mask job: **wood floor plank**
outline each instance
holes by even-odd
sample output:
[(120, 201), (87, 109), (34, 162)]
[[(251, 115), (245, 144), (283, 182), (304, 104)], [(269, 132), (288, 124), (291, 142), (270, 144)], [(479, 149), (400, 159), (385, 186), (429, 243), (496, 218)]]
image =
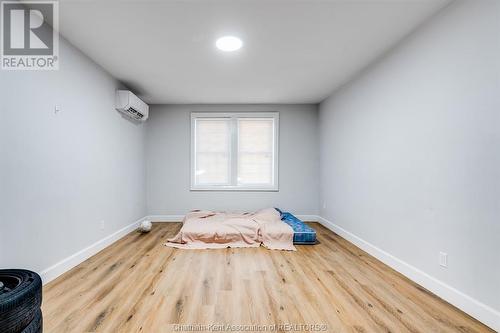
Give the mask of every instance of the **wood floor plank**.
[(317, 231), (320, 244), (312, 246), (298, 246), (297, 252), (271, 251), (261, 248), (205, 250), (183, 250), (165, 247), (163, 243), (180, 229), (180, 223), (155, 223), (151, 232), (147, 234), (131, 233), (45, 286), (43, 303), (44, 331), (52, 332), (173, 332), (175, 324), (196, 325), (224, 324), (245, 325), (287, 324), (302, 325), (314, 324), (326, 325), (326, 332), (494, 332), (485, 326), (411, 281), (319, 224), (311, 224)]

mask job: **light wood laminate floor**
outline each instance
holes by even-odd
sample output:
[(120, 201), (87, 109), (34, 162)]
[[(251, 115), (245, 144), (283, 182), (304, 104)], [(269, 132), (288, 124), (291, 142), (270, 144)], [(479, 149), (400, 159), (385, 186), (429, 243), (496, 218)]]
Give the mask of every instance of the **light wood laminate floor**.
[[(320, 244), (312, 246), (297, 246), (297, 252), (271, 251), (263, 248), (207, 250), (182, 250), (166, 247), (162, 244), (180, 229), (180, 223), (155, 223), (149, 235), (133, 232), (45, 286), (43, 298), (44, 332), (172, 332), (180, 328), (177, 324), (207, 324), (264, 325), (285, 324), (302, 325), (317, 324), (320, 331), (325, 327), (327, 332), (491, 332), (488, 328), (404, 277), (332, 232), (315, 223), (310, 224), (317, 230)], [(193, 329), (217, 329), (222, 327), (192, 326)], [(248, 331), (260, 327), (242, 326)], [(281, 325), (281, 332), (293, 327)]]

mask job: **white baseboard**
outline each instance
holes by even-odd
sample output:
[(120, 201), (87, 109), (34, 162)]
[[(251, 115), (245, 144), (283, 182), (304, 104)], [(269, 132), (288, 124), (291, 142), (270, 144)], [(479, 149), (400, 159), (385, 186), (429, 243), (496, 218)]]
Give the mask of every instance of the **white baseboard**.
[(319, 222), (319, 216), (315, 215), (296, 215), (294, 214), (297, 218), (303, 221), (308, 222)]
[[(184, 219), (184, 215), (149, 215), (144, 218), (153, 222), (180, 222)], [(319, 222), (319, 216), (315, 215), (297, 215), (295, 216), (303, 221), (312, 222)]]
[(318, 220), (322, 225), (331, 230), (358, 247), (410, 279), (461, 310), (495, 330), (500, 331), (500, 312), (452, 287), (409, 264), (401, 260), (346, 230), (332, 222), (318, 216)]
[(40, 274), (44, 285), (76, 266), (118, 240), (132, 231), (137, 228), (144, 219), (142, 218), (137, 221), (113, 233), (85, 248), (42, 271)]
[(184, 218), (184, 215), (149, 215), (144, 218), (152, 222), (182, 222)]

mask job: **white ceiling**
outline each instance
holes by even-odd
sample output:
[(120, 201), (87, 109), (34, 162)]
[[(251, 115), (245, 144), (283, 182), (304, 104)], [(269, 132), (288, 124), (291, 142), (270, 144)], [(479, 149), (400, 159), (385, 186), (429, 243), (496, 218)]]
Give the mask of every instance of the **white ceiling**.
[[(67, 39), (149, 103), (315, 103), (320, 101), (391, 47), (433, 14), (447, 4), (450, 0), (332, 0), (328, 1), (258, 0), (112, 1), (75, 1), (61, 0), (60, 5), (60, 31)], [(215, 39), (224, 35), (238, 35), (244, 42), (243, 48), (233, 53), (224, 53), (215, 48)]]

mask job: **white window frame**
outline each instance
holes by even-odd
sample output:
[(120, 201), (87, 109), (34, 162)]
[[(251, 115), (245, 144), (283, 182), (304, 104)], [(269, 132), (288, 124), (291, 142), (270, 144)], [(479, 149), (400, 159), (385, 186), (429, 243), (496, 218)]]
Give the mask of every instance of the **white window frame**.
[[(191, 191), (279, 191), (279, 184), (278, 180), (279, 168), (279, 112), (191, 112), (191, 160), (190, 164), (191, 172)], [(238, 165), (238, 143), (237, 122), (239, 118), (269, 118), (274, 120), (273, 150), (273, 183), (270, 185), (238, 185), (237, 179)], [(197, 119), (202, 119), (204, 118), (226, 118), (230, 119), (232, 123), (231, 128), (230, 152), (229, 157), (231, 166), (229, 170), (230, 178), (230, 185), (198, 185), (195, 183), (196, 179), (195, 173), (196, 169), (196, 139), (195, 124)]]

